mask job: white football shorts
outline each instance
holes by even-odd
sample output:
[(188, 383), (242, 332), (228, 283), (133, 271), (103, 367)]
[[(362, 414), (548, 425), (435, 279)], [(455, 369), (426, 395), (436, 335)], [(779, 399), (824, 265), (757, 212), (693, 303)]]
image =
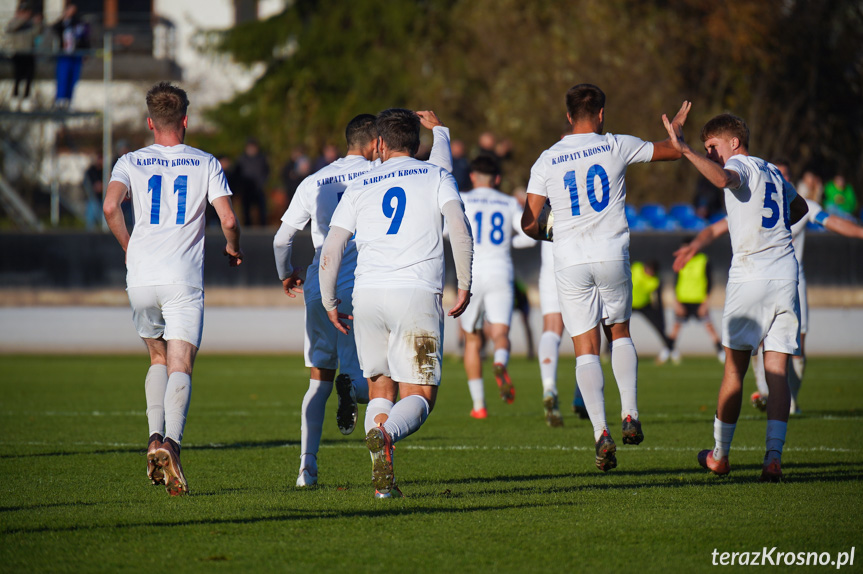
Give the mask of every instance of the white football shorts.
[[(349, 374), (352, 380), (359, 380), (363, 378), (359, 364), (353, 328), (347, 335), (338, 332), (329, 319), (320, 298), (315, 298), (306, 302), (305, 313), (304, 355), (306, 367), (314, 367), (320, 369), (330, 369)], [(352, 295), (349, 291), (338, 292), (337, 296), (341, 301), (338, 307), (339, 312), (351, 315), (353, 312)]]
[(800, 312), (798, 294), (798, 282), (791, 280), (755, 280), (738, 283), (728, 283), (726, 291), (726, 299), (723, 317), (722, 342), (724, 346), (737, 350), (755, 351), (763, 340), (765, 351), (774, 351), (794, 355), (800, 354)]
[(510, 325), (513, 311), (514, 290), (513, 283), (508, 277), (497, 277), (486, 275), (474, 276), (474, 281), (471, 288), (471, 297), (469, 305), (465, 311), (459, 318), (461, 328), (468, 333), (482, 330), (483, 320), (493, 324), (501, 324)]
[(163, 338), (167, 340), (183, 340), (199, 348), (202, 336), (204, 307), (204, 292), (200, 289), (186, 285), (171, 285), (149, 286), (128, 288), (127, 291), (133, 313), (133, 322), (140, 337), (147, 339)]
[(561, 313), (554, 270), (553, 261), (547, 263), (544, 259), (540, 269), (539, 280), (539, 290), (541, 311), (542, 315)]
[(428, 291), (406, 288), (399, 289), (355, 288), (353, 296), (354, 329), (360, 364), (367, 379), (382, 374), (397, 382), (436, 386), (440, 384), (443, 338), (443, 312), (441, 295)]
[(556, 272), (558, 296), (565, 328), (573, 337), (591, 330), (602, 321), (606, 325), (622, 323), (630, 319), (632, 311), (632, 285), (629, 261), (622, 260), (574, 265)]
[(801, 273), (798, 285), (798, 295), (800, 307), (800, 330), (801, 334), (806, 334), (808, 331), (809, 308), (808, 304), (807, 286), (805, 277)]

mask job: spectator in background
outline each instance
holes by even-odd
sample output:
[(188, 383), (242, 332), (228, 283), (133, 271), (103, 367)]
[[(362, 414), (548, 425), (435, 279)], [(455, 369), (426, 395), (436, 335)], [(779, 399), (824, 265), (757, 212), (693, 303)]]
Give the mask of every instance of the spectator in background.
[[(12, 108), (16, 109), (20, 106), (22, 110), (29, 111), (30, 105), (28, 100), (30, 93), (32, 81), (35, 75), (35, 56), (34, 51), (36, 40), (41, 33), (41, 16), (34, 15), (29, 2), (21, 2), (17, 8), (15, 14), (8, 24), (5, 31), (9, 41), (10, 47), (13, 52), (12, 59), (14, 78), (14, 86), (12, 96)], [(23, 95), (19, 103), (19, 87), (22, 80), (24, 84)]]
[(451, 140), (451, 147), (453, 169), (452, 174), (456, 180), (458, 187), (460, 191), (466, 191), (471, 189), (472, 185), (469, 177), (470, 173), (469, 161), (467, 160), (465, 146), (463, 140)]
[(839, 171), (824, 187), (824, 210), (831, 215), (835, 215), (847, 218), (856, 219), (856, 214), (858, 207), (858, 201), (854, 189), (846, 180), (843, 174)]
[(664, 312), (661, 295), (661, 281), (658, 274), (659, 266), (657, 261), (652, 260), (647, 262), (633, 262), (631, 266), (632, 288), (632, 301), (633, 311), (642, 314), (656, 330), (663, 342), (663, 348), (657, 358), (657, 363), (661, 364), (667, 361), (671, 354), (674, 342), (666, 333)]
[[(236, 174), (230, 157), (224, 155), (217, 157), (226, 179), (229, 189), (233, 191), (238, 187)], [(205, 218), (207, 227), (221, 227), (221, 221), (214, 207), (208, 201), (206, 204)]]
[(816, 202), (820, 204), (823, 198), (824, 188), (821, 177), (816, 173), (812, 167), (807, 167), (802, 175), (802, 179), (798, 182), (797, 187), (798, 195)]
[(725, 214), (723, 195), (723, 191), (710, 183), (707, 179), (699, 175), (694, 196), (693, 203), (695, 209), (696, 215), (706, 220), (713, 221)]
[(267, 201), (265, 191), (270, 172), (269, 164), (265, 155), (260, 148), (258, 140), (250, 136), (247, 140), (243, 154), (235, 162), (234, 174), (236, 178), (235, 183), (237, 187), (234, 191), (240, 195), (243, 208), (244, 225), (248, 226), (253, 225), (252, 210), (256, 210), (256, 225), (265, 226), (267, 222)]
[(478, 155), (488, 155), (498, 159), (495, 149), (497, 141), (495, 135), (489, 131), (481, 133), (478, 139)]
[(61, 54), (57, 57), (56, 72), (57, 90), (55, 100), (55, 106), (64, 109), (69, 107), (73, 96), (74, 88), (80, 76), (83, 58), (79, 51), (90, 49), (89, 26), (81, 20), (77, 13), (77, 5), (70, 3), (66, 7), (61, 18), (53, 25), (53, 29), (60, 39), (61, 45)]
[(281, 174), (282, 185), (285, 192), (285, 200), (287, 205), (290, 205), (292, 199), (299, 185), (307, 176), (311, 174), (311, 162), (309, 158), (303, 154), (299, 154), (296, 159), (287, 161), (282, 169)]
[(316, 161), (314, 165), (314, 171), (316, 172), (332, 163), (339, 158), (339, 150), (334, 144), (327, 144), (323, 146), (321, 156)]
[(82, 182), (86, 197), (85, 223), (86, 229), (90, 230), (101, 224), (102, 216), (103, 192), (103, 169), (104, 159), (102, 154), (98, 153), (94, 157), (85, 172)]

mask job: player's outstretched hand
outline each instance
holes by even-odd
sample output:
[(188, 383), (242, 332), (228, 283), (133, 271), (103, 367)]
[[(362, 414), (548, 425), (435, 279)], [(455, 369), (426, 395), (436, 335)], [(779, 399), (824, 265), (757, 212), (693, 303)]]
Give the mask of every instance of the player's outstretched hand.
[[(352, 320), (354, 316), (338, 312), (337, 308), (327, 312), (328, 318), (338, 331), (346, 335), (348, 334), (351, 327), (342, 321), (341, 319)], [(341, 300), (337, 300), (337, 304), (341, 303)]]
[(286, 278), (283, 282), (284, 291), (286, 295), (292, 298), (296, 297), (295, 293), (303, 293), (302, 284), (303, 286), (303, 281), (299, 276), (300, 269), (295, 269), (290, 277)]
[(427, 111), (418, 111), (416, 112), (420, 119), (422, 126), (430, 130), (436, 127), (445, 125), (441, 121), (437, 116), (434, 111), (429, 110)]
[(235, 267), (239, 266), (244, 258), (244, 255), (242, 249), (239, 249), (235, 251), (231, 250), (228, 246), (224, 251), (224, 255), (229, 258), (229, 267)]
[(698, 251), (690, 244), (686, 244), (678, 249), (672, 254), (675, 258), (672, 266), (674, 272), (679, 272), (692, 258)]
[(468, 290), (458, 289), (458, 296), (456, 304), (448, 313), (449, 316), (456, 318), (463, 314), (467, 307), (470, 300), (471, 294)]
[(683, 127), (692, 104), (685, 100), (680, 109), (671, 122), (664, 113), (662, 116), (663, 123), (669, 135), (671, 145), (679, 152), (683, 153), (687, 145), (684, 138)]

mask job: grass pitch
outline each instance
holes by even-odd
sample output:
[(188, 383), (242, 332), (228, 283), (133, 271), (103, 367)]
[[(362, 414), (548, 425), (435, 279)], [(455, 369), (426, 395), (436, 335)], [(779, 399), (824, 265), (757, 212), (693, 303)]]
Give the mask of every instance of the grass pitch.
[[(639, 401), (646, 440), (639, 446), (622, 446), (618, 423), (611, 427), (618, 446), (618, 468), (605, 474), (595, 470), (591, 428), (567, 409), (574, 389), (574, 360), (562, 359), (558, 378), (567, 425), (557, 430), (544, 425), (537, 363), (515, 357), (510, 371), (518, 393), (513, 406), (499, 402), (489, 368), (485, 369), (489, 420), (469, 419), (470, 402), (460, 360), (447, 357), (437, 408), (421, 430), (396, 446), (395, 469), (405, 500), (374, 500), (370, 482), (370, 463), (360, 428), (345, 438), (335, 425), (335, 393), (331, 396), (319, 460), (319, 488), (295, 490), (299, 456), (299, 409), (309, 376), (299, 357), (199, 356), (182, 457), (192, 495), (175, 499), (146, 481), (144, 453), (147, 436), (143, 382), (148, 363), (144, 356), (1, 356), (0, 463), (4, 479), (0, 494), (0, 571), (173, 571), (508, 572), (678, 572), (712, 570), (712, 551), (755, 551), (776, 546), (778, 551), (839, 553), (858, 545), (853, 572), (863, 565), (863, 447), (856, 437), (863, 415), (863, 359), (810, 359), (801, 397), (802, 416), (791, 419), (783, 462), (785, 484), (758, 484), (764, 444), (765, 417), (745, 404), (731, 453), (732, 474), (717, 478), (696, 466), (696, 451), (712, 446), (712, 419), (722, 367), (713, 359), (688, 359), (679, 367), (640, 362)], [(607, 413), (612, 421), (620, 408), (616, 387), (606, 366)]]

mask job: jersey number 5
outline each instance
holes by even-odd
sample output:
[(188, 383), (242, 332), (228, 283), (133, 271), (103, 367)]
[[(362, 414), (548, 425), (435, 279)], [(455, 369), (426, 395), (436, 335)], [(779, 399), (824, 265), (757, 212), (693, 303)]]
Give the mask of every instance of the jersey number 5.
[[(609, 204), (610, 196), (610, 187), (607, 173), (601, 165), (595, 164), (589, 168), (586, 178), (586, 190), (590, 204), (595, 212), (600, 212)], [(580, 216), (580, 209), (577, 182), (576, 183), (575, 171), (569, 171), (564, 174), (564, 186), (569, 190), (571, 201), (571, 216)], [(595, 188), (595, 180), (597, 176), (600, 178), (603, 196), (601, 200), (597, 200)]]
[[(391, 219), (390, 227), (387, 232), (388, 235), (393, 234), (397, 234), (400, 228), (404, 216), (406, 201), (406, 195), (404, 190), (399, 187), (389, 188), (383, 197), (382, 208), (384, 216)], [(395, 206), (392, 205), (395, 198)]]
[[(152, 198), (150, 216), (150, 225), (159, 225), (161, 199), (162, 175), (153, 175), (148, 181), (148, 193), (152, 193)], [(187, 175), (181, 175), (174, 179), (174, 193), (178, 195), (177, 204), (177, 210), (176, 225), (183, 225), (185, 221), (187, 189)]]

